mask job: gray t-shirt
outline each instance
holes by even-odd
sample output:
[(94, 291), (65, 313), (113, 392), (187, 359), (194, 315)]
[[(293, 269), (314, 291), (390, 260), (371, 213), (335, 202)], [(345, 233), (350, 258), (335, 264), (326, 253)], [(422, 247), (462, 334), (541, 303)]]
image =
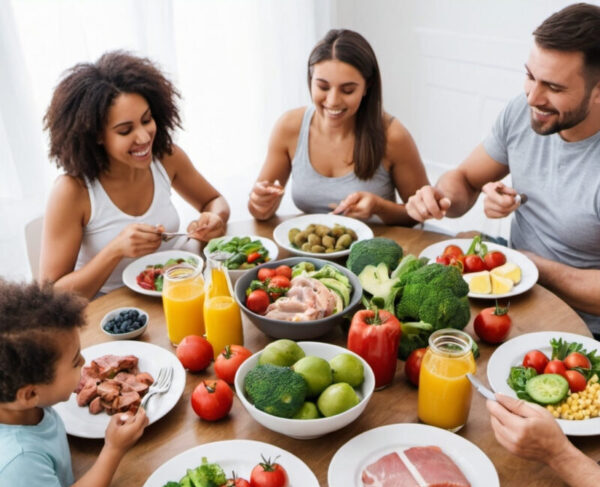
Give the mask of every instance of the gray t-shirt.
[[(581, 269), (600, 269), (600, 132), (583, 140), (575, 142), (566, 142), (557, 133), (543, 137), (532, 130), (530, 122), (530, 111), (526, 97), (523, 93), (511, 101), (497, 119), (491, 133), (483, 142), (486, 152), (497, 162), (508, 165), (511, 174), (513, 186), (519, 193), (525, 193), (528, 197), (527, 203), (516, 210), (511, 227), (511, 247), (528, 250), (543, 257)], [(600, 316), (592, 315), (578, 311), (596, 337), (600, 335)]]

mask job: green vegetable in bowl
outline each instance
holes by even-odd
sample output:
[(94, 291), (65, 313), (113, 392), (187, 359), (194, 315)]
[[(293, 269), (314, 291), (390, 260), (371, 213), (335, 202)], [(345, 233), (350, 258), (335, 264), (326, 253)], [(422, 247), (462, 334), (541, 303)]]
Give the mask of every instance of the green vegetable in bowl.
[(166, 483), (163, 487), (218, 487), (224, 484), (227, 480), (226, 475), (221, 466), (216, 463), (208, 463), (207, 458), (202, 456), (202, 464), (194, 469), (188, 469), (186, 475), (178, 482), (171, 481)]

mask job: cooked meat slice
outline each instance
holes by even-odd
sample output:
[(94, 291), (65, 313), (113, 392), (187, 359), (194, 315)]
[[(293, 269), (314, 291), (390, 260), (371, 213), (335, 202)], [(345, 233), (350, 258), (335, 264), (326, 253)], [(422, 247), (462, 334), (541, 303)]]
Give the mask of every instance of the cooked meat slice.
[(138, 358), (132, 355), (126, 356), (117, 356), (108, 354), (92, 360), (91, 365), (92, 370), (96, 372), (101, 378), (111, 378), (122, 370), (129, 370), (133, 372), (133, 369), (137, 369)]
[(118, 397), (122, 387), (120, 383), (116, 381), (111, 379), (107, 379), (98, 384), (97, 388), (97, 392), (100, 397), (105, 401), (110, 402), (114, 401), (114, 399)]
[(113, 402), (113, 409), (120, 412), (124, 412), (130, 410), (133, 406), (137, 411), (137, 408), (141, 402), (141, 398), (139, 394), (133, 390), (129, 392), (122, 392)]
[(406, 466), (397, 453), (393, 452), (380, 458), (375, 462), (367, 466), (362, 473), (362, 478), (363, 486), (374, 487), (395, 487), (399, 486), (406, 487), (419, 487), (419, 485), (415, 480)]
[(101, 399), (98, 395), (95, 399), (90, 402), (89, 407), (89, 412), (92, 414), (98, 414), (104, 410), (103, 406), (102, 405), (102, 401)]
[(154, 379), (153, 378), (149, 373), (145, 372), (143, 372), (136, 374), (136, 378), (139, 382), (143, 382), (149, 386), (153, 384), (154, 383)]
[(137, 379), (137, 376), (126, 372), (120, 372), (112, 379), (123, 384), (126, 384), (141, 395), (145, 394), (150, 386), (146, 382), (142, 382)]
[(100, 375), (98, 374), (97, 370), (93, 370), (91, 366), (84, 366), (82, 369), (80, 380), (78, 385), (74, 392), (79, 393), (86, 383), (90, 378), (96, 379), (96, 381), (100, 381), (101, 379)]
[(88, 378), (85, 384), (77, 394), (77, 398), (76, 398), (78, 406), (85, 406), (98, 396), (97, 387), (97, 379), (92, 378)]
[(418, 471), (428, 486), (433, 487), (469, 487), (471, 485), (456, 464), (437, 446), (427, 446), (425, 447), (414, 447), (404, 451), (406, 457)]

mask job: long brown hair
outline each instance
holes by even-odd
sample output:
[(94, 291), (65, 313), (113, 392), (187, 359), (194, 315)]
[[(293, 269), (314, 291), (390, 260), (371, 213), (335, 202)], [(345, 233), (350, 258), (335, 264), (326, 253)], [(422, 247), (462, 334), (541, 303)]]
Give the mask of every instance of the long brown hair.
[(308, 83), (310, 88), (314, 65), (320, 62), (334, 59), (349, 64), (358, 70), (366, 81), (367, 91), (361, 102), (356, 115), (355, 132), (355, 141), (353, 153), (354, 171), (357, 177), (362, 180), (370, 179), (378, 168), (385, 154), (386, 139), (383, 118), (381, 78), (377, 60), (373, 50), (365, 38), (356, 32), (345, 29), (332, 29), (326, 35), (313, 49), (308, 59)]

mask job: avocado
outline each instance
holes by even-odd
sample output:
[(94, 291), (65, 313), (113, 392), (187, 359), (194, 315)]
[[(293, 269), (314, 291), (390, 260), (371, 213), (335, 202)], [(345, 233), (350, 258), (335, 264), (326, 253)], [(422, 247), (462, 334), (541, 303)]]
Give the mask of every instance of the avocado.
[(334, 267), (330, 265), (324, 265), (321, 269), (309, 273), (309, 277), (321, 280), (324, 278), (331, 278), (342, 282), (345, 286), (349, 287), (351, 286), (348, 277)]
[(349, 288), (339, 281), (333, 278), (326, 277), (319, 279), (327, 288), (332, 290), (343, 299), (343, 306), (339, 311), (349, 304), (350, 300), (350, 293)]

